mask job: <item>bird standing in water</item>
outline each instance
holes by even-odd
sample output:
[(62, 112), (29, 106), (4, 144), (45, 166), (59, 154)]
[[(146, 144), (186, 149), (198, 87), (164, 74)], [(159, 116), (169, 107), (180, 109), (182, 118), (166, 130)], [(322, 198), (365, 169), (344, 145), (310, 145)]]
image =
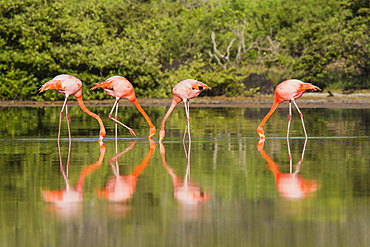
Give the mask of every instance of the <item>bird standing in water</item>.
[(100, 126), (100, 132), (98, 141), (102, 146), (102, 141), (106, 134), (105, 128), (103, 123), (100, 117), (96, 114), (88, 110), (84, 104), (82, 98), (82, 82), (77, 78), (71, 75), (62, 74), (55, 77), (51, 80), (45, 83), (39, 90), (40, 93), (46, 90), (52, 89), (64, 95), (65, 96), (65, 100), (60, 113), (60, 119), (58, 137), (58, 143), (60, 139), (60, 137), (62, 114), (65, 107), (69, 136), (69, 140), (71, 140), (71, 137), (69, 120), (67, 104), (67, 100), (69, 96), (75, 96), (78, 102), (81, 109), (86, 113), (97, 120)]
[(287, 133), (287, 139), (289, 136), (289, 132), (290, 124), (292, 116), (291, 107), (291, 102), (293, 102), (298, 112), (299, 112), (306, 139), (307, 135), (305, 128), (302, 114), (294, 100), (301, 97), (306, 90), (316, 91), (317, 90), (321, 90), (320, 88), (309, 83), (305, 83), (299, 80), (295, 79), (291, 79), (283, 82), (278, 85), (275, 90), (275, 96), (274, 101), (272, 107), (260, 124), (257, 129), (257, 133), (258, 133), (261, 139), (265, 139), (263, 127), (264, 125), (274, 112), (280, 102), (289, 101), (289, 117)]
[(188, 128), (189, 137), (189, 141), (191, 141), (190, 132), (189, 120), (190, 120), (189, 114), (189, 110), (190, 104), (189, 100), (193, 98), (198, 96), (202, 91), (206, 89), (210, 89), (210, 87), (203, 83), (193, 79), (187, 79), (180, 82), (174, 87), (172, 91), (173, 95), (173, 99), (171, 105), (169, 109), (163, 118), (160, 133), (160, 141), (162, 141), (165, 135), (165, 131), (164, 129), (166, 121), (175, 107), (179, 102), (183, 101), (184, 103), (187, 119), (187, 123), (185, 129), (183, 140), (184, 142), (185, 138), (187, 129)]
[[(117, 120), (118, 103), (121, 98), (125, 98), (133, 103), (146, 120), (150, 128), (150, 131), (148, 139), (151, 140), (155, 134), (156, 130), (149, 117), (146, 113), (142, 108), (136, 98), (133, 86), (127, 79), (121, 76), (113, 76), (104, 81), (100, 83), (95, 83), (97, 84), (89, 90), (93, 90), (99, 87), (104, 89), (108, 95), (116, 98), (116, 100), (109, 115), (109, 118), (128, 129), (132, 135), (136, 137), (136, 135), (132, 129), (124, 124)], [(112, 113), (115, 107), (116, 109), (116, 117), (114, 118), (112, 117)]]

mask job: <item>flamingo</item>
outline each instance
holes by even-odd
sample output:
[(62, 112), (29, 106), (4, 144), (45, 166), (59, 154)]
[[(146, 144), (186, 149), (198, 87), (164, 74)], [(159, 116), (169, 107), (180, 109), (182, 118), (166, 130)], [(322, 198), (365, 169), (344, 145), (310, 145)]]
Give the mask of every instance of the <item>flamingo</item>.
[(85, 166), (82, 170), (76, 186), (70, 186), (68, 176), (70, 157), (71, 149), (71, 145), (69, 146), (68, 157), (67, 163), (66, 172), (63, 166), (60, 146), (58, 142), (59, 157), (60, 159), (60, 170), (63, 176), (65, 184), (65, 188), (60, 190), (42, 190), (43, 199), (46, 202), (54, 203), (54, 206), (50, 206), (50, 209), (54, 209), (58, 213), (67, 215), (71, 216), (75, 216), (77, 210), (81, 209), (81, 205), (77, 203), (83, 201), (83, 186), (85, 178), (90, 174), (99, 168), (102, 164), (106, 151), (106, 147), (104, 143), (100, 145), (100, 155), (98, 160), (93, 164)]
[(283, 82), (278, 85), (275, 90), (275, 96), (274, 101), (272, 107), (260, 124), (257, 129), (257, 133), (258, 133), (261, 139), (265, 139), (263, 127), (267, 120), (269, 119), (276, 109), (279, 103), (286, 101), (289, 101), (289, 117), (287, 133), (287, 139), (289, 136), (289, 132), (290, 124), (292, 116), (291, 106), (291, 102), (293, 102), (298, 112), (299, 112), (306, 139), (307, 137), (306, 129), (304, 125), (303, 116), (295, 101), (297, 99), (301, 97), (306, 90), (316, 91), (317, 90), (321, 90), (320, 88), (309, 83), (305, 83), (299, 80), (295, 79), (291, 79)]
[(165, 148), (162, 142), (160, 142), (160, 151), (163, 165), (166, 169), (172, 178), (174, 189), (174, 198), (179, 202), (184, 205), (195, 206), (207, 201), (210, 197), (210, 193), (204, 193), (201, 187), (197, 185), (192, 181), (190, 179), (190, 154), (191, 142), (189, 142), (189, 146), (187, 151), (184, 142), (184, 150), (187, 161), (187, 167), (186, 171), (185, 178), (180, 178), (182, 177), (176, 175), (172, 168), (167, 164), (165, 157)]
[[(99, 196), (114, 202), (123, 202), (129, 200), (132, 196), (134, 194), (137, 181), (139, 176), (148, 164), (152, 155), (155, 151), (156, 145), (154, 141), (149, 141), (150, 149), (147, 155), (141, 163), (141, 164), (136, 167), (134, 173), (124, 176), (120, 175), (119, 171), (118, 158), (122, 155), (134, 147), (135, 142), (132, 142), (131, 145), (119, 154), (117, 154), (117, 140), (116, 142), (116, 155), (110, 159), (110, 164), (115, 175), (109, 179), (103, 191), (95, 191)], [(112, 164), (115, 159), (115, 165)]]
[(302, 152), (301, 158), (297, 165), (295, 173), (292, 170), (292, 157), (289, 142), (288, 143), (288, 149), (290, 164), (290, 173), (283, 173), (279, 171), (280, 166), (273, 161), (271, 157), (268, 156), (264, 150), (264, 140), (261, 139), (257, 144), (257, 148), (260, 153), (263, 157), (268, 163), (270, 170), (274, 173), (277, 190), (282, 197), (286, 199), (300, 199), (313, 196), (314, 192), (315, 192), (320, 188), (320, 184), (314, 179), (306, 179), (301, 176), (298, 173), (303, 164), (302, 164), (304, 156), (305, 149), (307, 142), (307, 138), (305, 141)]
[[(150, 133), (148, 139), (151, 141), (156, 132), (155, 126), (152, 123), (149, 117), (139, 104), (135, 95), (134, 89), (131, 83), (125, 78), (121, 76), (113, 76), (100, 83), (95, 83), (97, 84), (89, 90), (93, 90), (99, 87), (104, 89), (108, 95), (116, 98), (116, 100), (109, 115), (109, 118), (116, 122), (120, 124), (129, 130), (132, 135), (136, 137), (136, 135), (132, 129), (124, 124), (117, 120), (118, 102), (123, 97), (132, 102), (143, 116), (146, 120), (150, 128)], [(115, 107), (116, 109), (116, 117), (114, 118), (112, 117), (112, 113)]]
[(173, 95), (173, 99), (170, 107), (164, 117), (162, 123), (160, 133), (160, 141), (162, 141), (165, 136), (165, 131), (164, 129), (166, 121), (177, 104), (182, 101), (184, 102), (185, 110), (187, 117), (187, 123), (185, 129), (183, 140), (184, 142), (187, 128), (189, 133), (189, 141), (191, 141), (190, 132), (189, 119), (190, 121), (189, 114), (189, 110), (190, 104), (189, 100), (193, 98), (198, 96), (203, 90), (207, 89), (211, 89), (210, 87), (203, 83), (193, 79), (187, 79), (182, 81), (175, 85), (172, 91)]
[(71, 137), (69, 120), (67, 104), (67, 100), (69, 96), (75, 96), (78, 102), (81, 109), (86, 113), (97, 120), (100, 126), (99, 141), (100, 145), (102, 145), (102, 141), (106, 134), (105, 128), (103, 123), (100, 117), (96, 114), (88, 110), (84, 104), (82, 97), (82, 82), (77, 78), (71, 75), (62, 74), (55, 77), (51, 80), (45, 83), (39, 90), (40, 93), (46, 90), (52, 89), (64, 95), (65, 96), (65, 100), (60, 113), (60, 117), (58, 137), (58, 143), (60, 140), (60, 136), (62, 115), (65, 107), (66, 111), (67, 124), (68, 126), (69, 139), (71, 142)]

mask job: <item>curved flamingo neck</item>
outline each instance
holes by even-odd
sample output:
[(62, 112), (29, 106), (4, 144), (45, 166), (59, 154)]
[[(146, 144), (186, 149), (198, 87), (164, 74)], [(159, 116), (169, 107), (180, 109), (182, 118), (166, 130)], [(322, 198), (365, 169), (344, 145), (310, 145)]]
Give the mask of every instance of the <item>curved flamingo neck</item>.
[(258, 127), (258, 129), (263, 129), (263, 127), (264, 125), (274, 112), (275, 111), (277, 107), (280, 102), (280, 101), (277, 97), (276, 95), (274, 101), (274, 102), (270, 110), (263, 119)]
[(104, 125), (100, 117), (96, 114), (87, 109), (83, 102), (82, 97), (76, 97), (80, 107), (83, 111), (89, 115), (94, 118), (99, 122), (100, 128), (100, 134), (99, 139), (103, 139), (105, 137), (106, 133)]
[(149, 138), (151, 138), (156, 132), (155, 127), (151, 121), (149, 117), (142, 107), (141, 106), (137, 100), (135, 96), (132, 100), (130, 100), (135, 106), (138, 110), (143, 116), (147, 122), (150, 128), (150, 134)]
[(147, 166), (152, 155), (155, 150), (156, 146), (154, 142), (150, 144), (150, 150), (145, 158), (139, 166), (137, 166), (133, 175), (136, 177), (138, 177), (146, 166)]
[(166, 163), (165, 156), (165, 149), (164, 145), (160, 142), (160, 151), (162, 159), (162, 163), (163, 165), (166, 169), (170, 175), (172, 179), (174, 185), (177, 184), (178, 178), (177, 180), (177, 175), (176, 175), (171, 167)]
[(96, 163), (89, 165), (83, 169), (79, 178), (78, 182), (76, 186), (76, 190), (82, 192), (83, 188), (83, 185), (85, 177), (95, 170), (99, 167), (100, 167), (103, 161), (105, 155), (106, 149), (106, 147), (104, 143), (100, 148), (100, 155), (98, 160)]
[(268, 156), (264, 150), (264, 142), (257, 144), (257, 148), (260, 153), (263, 157), (268, 163), (269, 164), (269, 168), (275, 175), (281, 173), (278, 171), (278, 167), (280, 167), (274, 162), (272, 158)]
[(161, 127), (161, 131), (162, 133), (164, 132), (165, 124), (166, 121), (175, 107), (181, 100), (178, 100), (178, 99), (174, 97), (170, 107), (164, 117), (162, 121)]

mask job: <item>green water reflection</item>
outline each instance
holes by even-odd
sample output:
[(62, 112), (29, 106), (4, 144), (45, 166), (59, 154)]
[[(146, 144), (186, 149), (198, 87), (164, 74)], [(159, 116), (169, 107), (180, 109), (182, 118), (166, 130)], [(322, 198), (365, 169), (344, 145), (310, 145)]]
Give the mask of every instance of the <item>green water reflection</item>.
[[(266, 142), (259, 146), (256, 128), (268, 109), (220, 108), (192, 108), (190, 125), (193, 143), (181, 143), (186, 121), (185, 114), (181, 106), (173, 112), (166, 126), (166, 137), (163, 145), (147, 141), (148, 127), (144, 119), (133, 107), (124, 107), (120, 114), (120, 120), (134, 129), (139, 138), (135, 141), (125, 128), (119, 128), (116, 154), (113, 121), (108, 119), (109, 107), (91, 108), (101, 116), (107, 128), (107, 137), (104, 141), (105, 146), (100, 147), (97, 141), (99, 130), (98, 123), (75, 107), (69, 109), (72, 137), (70, 152), (65, 121), (62, 126), (62, 139), (59, 151), (56, 141), (59, 121), (59, 108), (1, 108), (0, 145), (1, 149), (0, 169), (0, 246), (363, 246), (369, 243), (369, 199), (370, 185), (368, 110), (334, 109), (302, 109), (309, 138), (305, 147), (304, 158), (300, 163), (305, 142), (299, 117), (294, 112), (291, 128), (290, 148), (292, 159), (291, 167), (286, 139), (287, 109), (279, 109), (265, 125)], [(167, 109), (163, 107), (144, 108), (158, 129), (161, 120)], [(70, 165), (67, 174), (68, 156)]]

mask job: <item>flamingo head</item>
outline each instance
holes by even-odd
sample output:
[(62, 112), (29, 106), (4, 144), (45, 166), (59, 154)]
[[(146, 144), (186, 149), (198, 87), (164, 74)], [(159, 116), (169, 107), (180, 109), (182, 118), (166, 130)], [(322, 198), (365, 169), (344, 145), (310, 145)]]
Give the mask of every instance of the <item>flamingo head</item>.
[(104, 135), (100, 134), (98, 140), (100, 146), (103, 146), (104, 145), (103, 140), (103, 139), (105, 135), (104, 133)]
[(207, 89), (210, 90), (211, 88), (209, 86), (202, 82), (195, 80), (193, 81), (196, 81), (192, 84), (192, 88), (195, 89), (202, 91)]
[(257, 133), (260, 137), (263, 141), (266, 137), (265, 137), (263, 128), (259, 126), (257, 129)]
[(153, 138), (156, 133), (156, 129), (154, 126), (150, 128), (150, 132), (149, 135), (148, 140), (153, 140)]

